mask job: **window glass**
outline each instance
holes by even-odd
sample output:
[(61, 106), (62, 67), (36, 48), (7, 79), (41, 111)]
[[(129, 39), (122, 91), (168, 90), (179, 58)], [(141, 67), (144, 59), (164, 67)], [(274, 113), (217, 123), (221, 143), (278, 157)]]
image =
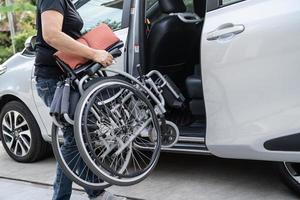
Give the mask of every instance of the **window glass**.
[(157, 1), (158, 3), (158, 0), (146, 0), (146, 8), (147, 10), (153, 6)]
[(109, 25), (113, 30), (117, 30), (121, 28), (123, 10), (123, 0), (89, 0), (80, 7), (78, 8), (78, 12), (79, 12), (84, 22), (84, 26), (82, 30), (82, 32), (86, 32), (95, 27), (101, 23), (105, 23)]
[(185, 5), (186, 5), (188, 13), (189, 12), (193, 12), (194, 10), (193, 0), (184, 0)]
[(225, 5), (235, 3), (241, 0), (222, 0), (222, 5)]
[[(187, 6), (187, 10), (190, 12), (192, 12), (194, 10), (193, 5), (193, 0), (184, 0), (185, 5)], [(159, 1), (157, 0), (146, 0), (146, 9), (148, 9), (152, 6), (157, 2)]]

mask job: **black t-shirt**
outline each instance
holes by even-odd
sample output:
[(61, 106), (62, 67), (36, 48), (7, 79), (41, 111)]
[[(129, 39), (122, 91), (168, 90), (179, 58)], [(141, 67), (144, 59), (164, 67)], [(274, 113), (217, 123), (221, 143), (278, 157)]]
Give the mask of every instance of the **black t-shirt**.
[(37, 41), (36, 45), (37, 49), (35, 64), (35, 75), (39, 77), (48, 78), (58, 78), (62, 73), (61, 69), (57, 65), (53, 56), (53, 55), (57, 50), (52, 47), (45, 42), (43, 38), (42, 31), (41, 14), (46, 11), (52, 10), (56, 11), (60, 13), (64, 16), (62, 31), (74, 39), (78, 39), (81, 35), (81, 30), (83, 26), (83, 21), (76, 9), (71, 0), (38, 0), (37, 5)]

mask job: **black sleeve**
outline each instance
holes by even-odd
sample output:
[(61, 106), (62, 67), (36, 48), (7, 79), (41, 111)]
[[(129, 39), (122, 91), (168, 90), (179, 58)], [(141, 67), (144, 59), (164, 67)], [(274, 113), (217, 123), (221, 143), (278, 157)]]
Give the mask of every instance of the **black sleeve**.
[(58, 12), (62, 14), (63, 16), (64, 14), (65, 8), (66, 6), (64, 0), (41, 0), (40, 7), (40, 9), (41, 13), (42, 13), (46, 11), (53, 10)]

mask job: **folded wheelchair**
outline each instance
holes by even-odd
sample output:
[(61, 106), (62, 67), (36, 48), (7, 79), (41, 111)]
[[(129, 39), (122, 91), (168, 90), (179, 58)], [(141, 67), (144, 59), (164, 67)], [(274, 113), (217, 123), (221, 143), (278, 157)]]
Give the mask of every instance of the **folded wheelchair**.
[[(52, 141), (53, 151), (60, 166), (70, 179), (84, 188), (102, 189), (111, 185), (127, 186), (138, 183), (146, 178), (156, 166), (160, 154), (161, 146), (171, 147), (177, 142), (179, 135), (178, 127), (173, 123), (165, 120), (166, 105), (177, 106), (184, 100), (170, 80), (157, 71), (151, 71), (147, 74), (140, 73), (139, 77), (135, 77), (125, 72), (103, 67), (99, 63), (90, 62), (73, 69), (58, 58), (57, 62), (66, 75), (64, 80), (58, 83), (50, 111), (53, 120), (52, 133)], [(70, 127), (74, 129), (74, 138), (72, 150), (68, 155), (63, 153), (65, 143), (71, 141), (65, 141), (62, 136), (63, 130)], [(124, 44), (120, 41), (107, 49), (115, 58), (123, 54), (120, 50)]]

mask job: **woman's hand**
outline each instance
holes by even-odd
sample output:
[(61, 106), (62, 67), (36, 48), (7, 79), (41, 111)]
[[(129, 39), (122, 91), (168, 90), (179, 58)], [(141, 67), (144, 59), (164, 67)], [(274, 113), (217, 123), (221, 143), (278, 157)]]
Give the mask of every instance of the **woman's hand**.
[(107, 51), (101, 50), (95, 50), (95, 54), (93, 60), (94, 61), (101, 64), (104, 67), (110, 66), (112, 64), (113, 60), (113, 56), (109, 53)]

